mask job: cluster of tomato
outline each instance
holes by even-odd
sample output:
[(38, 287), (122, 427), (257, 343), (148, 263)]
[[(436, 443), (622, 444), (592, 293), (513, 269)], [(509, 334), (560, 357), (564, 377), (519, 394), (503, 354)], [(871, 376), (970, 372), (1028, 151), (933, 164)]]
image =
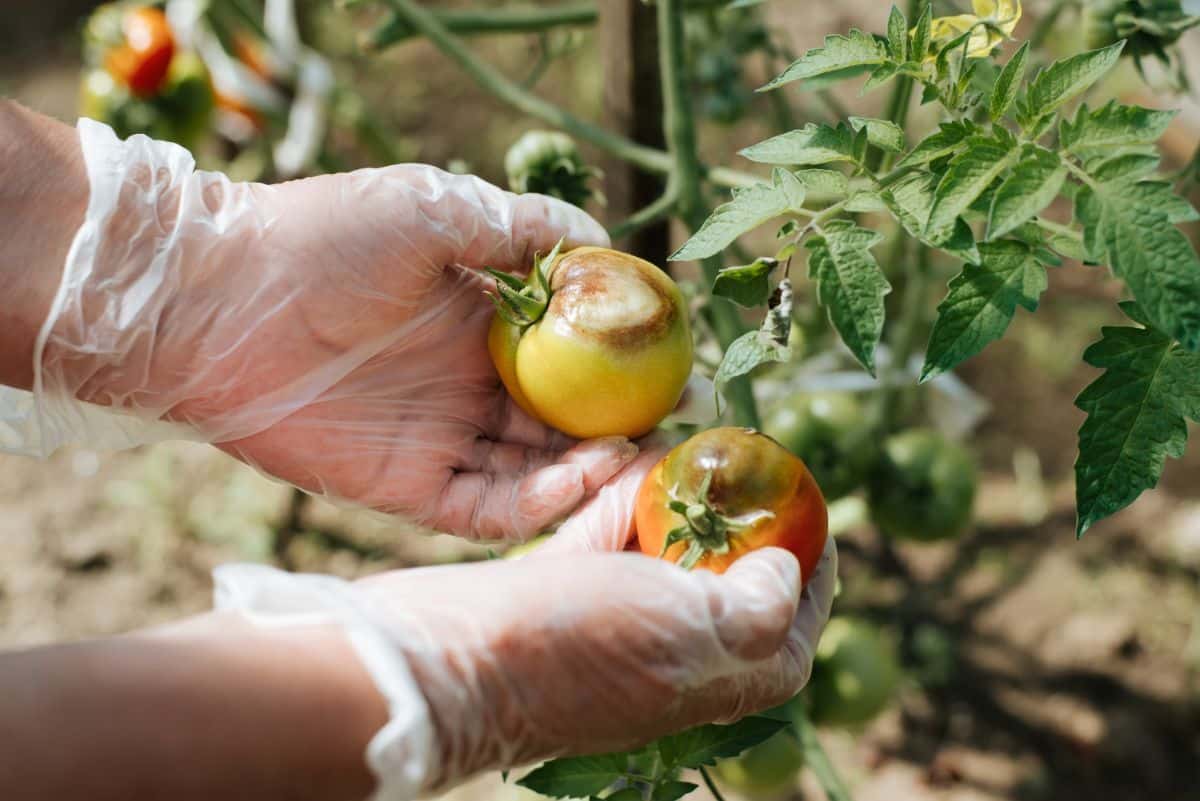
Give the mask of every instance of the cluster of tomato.
[[(89, 17), (83, 29), (85, 67), (81, 83), (80, 114), (109, 124), (121, 138), (140, 133), (193, 149), (208, 136), (232, 127), (218, 125), (218, 117), (230, 123), (242, 138), (255, 136), (265, 128), (263, 114), (249, 103), (215, 89), (205, 63), (196, 52), (181, 46), (160, 3), (125, 0), (100, 5)], [(271, 81), (271, 72), (256, 41), (244, 35), (234, 35), (231, 47), (235, 59), (264, 81)]]
[(159, 6), (125, 3), (111, 3), (99, 7), (89, 18), (84, 30), (85, 58), (87, 64), (81, 86), (80, 111), (83, 116), (106, 122), (122, 137), (140, 133), (193, 147), (210, 127), (214, 104), (214, 96), (204, 64), (196, 54), (179, 47), (163, 10)]

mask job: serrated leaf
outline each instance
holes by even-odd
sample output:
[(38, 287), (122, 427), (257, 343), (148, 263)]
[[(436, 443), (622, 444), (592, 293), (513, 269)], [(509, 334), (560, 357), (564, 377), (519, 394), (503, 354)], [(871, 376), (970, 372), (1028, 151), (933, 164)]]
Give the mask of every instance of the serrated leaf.
[(624, 754), (608, 754), (596, 756), (562, 758), (546, 762), (519, 780), (517, 784), (544, 795), (556, 798), (582, 798), (597, 794), (610, 786), (623, 777), (628, 761)]
[(743, 234), (788, 211), (798, 209), (804, 201), (804, 184), (785, 171), (776, 170), (773, 184), (757, 184), (735, 192), (730, 201), (718, 207), (684, 245), (671, 255), (670, 260), (679, 261), (706, 258), (720, 252)]
[(1134, 152), (1117, 155), (1107, 159), (1100, 160), (1088, 166), (1088, 170), (1100, 183), (1109, 183), (1117, 181), (1135, 181), (1149, 176), (1157, 170), (1160, 160), (1159, 155)]
[(991, 137), (973, 136), (967, 142), (966, 149), (952, 160), (946, 173), (939, 182), (934, 194), (934, 201), (926, 226), (926, 236), (934, 243), (944, 242), (953, 232), (955, 222), (988, 187), (997, 178), (1008, 170), (1019, 151), (1009, 141)]
[(1033, 218), (1057, 197), (1067, 174), (1067, 168), (1056, 154), (1036, 145), (1029, 145), (1022, 149), (1020, 159), (997, 189), (992, 200), (989, 214), (987, 240), (996, 240)]
[(940, 243), (932, 243), (924, 232), (932, 207), (937, 180), (937, 175), (917, 173), (906, 177), (891, 186), (882, 197), (888, 209), (907, 232), (924, 243), (941, 249), (966, 261), (977, 264), (979, 256), (970, 227), (961, 218), (957, 221), (949, 237)]
[(1019, 306), (1035, 312), (1040, 297), (1047, 285), (1046, 271), (1026, 244), (1011, 239), (979, 244), (980, 265), (965, 265), (961, 273), (950, 281), (948, 294), (938, 307), (938, 315), (932, 331), (921, 376), (922, 382), (952, 369), (960, 363), (982, 351), (986, 345), (1003, 335)]
[(820, 233), (809, 238), (804, 245), (809, 251), (809, 276), (817, 282), (817, 295), (819, 303), (824, 306), (834, 327), (854, 355), (870, 373), (874, 375), (874, 349), (881, 336), (885, 313), (884, 298), (891, 288), (869, 249), (883, 239), (879, 234), (846, 221), (834, 221), (826, 225)]
[(847, 35), (830, 35), (825, 38), (823, 47), (809, 50), (775, 78), (758, 91), (765, 91), (798, 80), (804, 80), (853, 68), (874, 66), (889, 60), (886, 46), (872, 35), (857, 29), (851, 29)]
[(754, 162), (786, 166), (806, 166), (854, 160), (854, 132), (843, 123), (836, 127), (820, 124), (810, 123), (803, 128), (778, 135), (740, 151), (740, 155)]
[(989, 101), (989, 115), (992, 120), (998, 121), (1002, 119), (1014, 101), (1026, 68), (1028, 52), (1030, 47), (1029, 42), (1025, 42), (1009, 60), (1001, 71), (992, 89)]
[(855, 193), (847, 199), (844, 210), (850, 213), (872, 213), (884, 211), (888, 208), (882, 198), (876, 191), (863, 190)]
[(859, 94), (864, 95), (877, 88), (885, 84), (902, 71), (901, 66), (889, 62), (878, 66), (872, 69)]
[(855, 131), (866, 130), (868, 142), (872, 145), (891, 152), (902, 152), (905, 144), (905, 138), (903, 130), (893, 122), (881, 119), (852, 116), (848, 120)]
[[(1124, 46), (1124, 40), (1107, 47), (1081, 53), (1055, 62), (1040, 71), (1029, 85), (1025, 105), (1028, 114), (1034, 114), (1042, 120), (1063, 105), (1089, 88), (1115, 65)], [(1032, 120), (1022, 120), (1023, 125)]]
[(797, 170), (793, 175), (803, 183), (809, 194), (840, 198), (845, 196), (849, 189), (849, 184), (845, 175), (834, 170), (815, 168)]
[(731, 725), (704, 725), (659, 740), (659, 749), (662, 760), (667, 769), (692, 768), (715, 764), (716, 760), (737, 756), (746, 750), (765, 741), (789, 725), (785, 722), (759, 716), (751, 716)]
[(1173, 110), (1153, 110), (1131, 105), (1122, 105), (1112, 101), (1093, 112), (1085, 104), (1080, 106), (1072, 120), (1062, 119), (1060, 123), (1060, 141), (1065, 149), (1074, 152), (1097, 148), (1109, 148), (1133, 145), (1153, 144), (1162, 136), (1177, 113)]
[(951, 122), (941, 124), (938, 130), (920, 142), (903, 158), (897, 164), (898, 168), (923, 165), (951, 154), (963, 146), (968, 137), (977, 131), (976, 127), (969, 123)]
[(925, 2), (920, 15), (912, 30), (912, 38), (910, 52), (912, 60), (919, 61), (924, 59), (930, 40), (932, 17), (932, 6), (931, 2)]
[(894, 61), (902, 63), (908, 60), (908, 27), (905, 15), (897, 6), (893, 5), (889, 14), (888, 27), (888, 46), (891, 56)]
[(1141, 309), (1154, 326), (1192, 350), (1200, 349), (1200, 261), (1190, 242), (1173, 222), (1172, 214), (1194, 217), (1195, 213), (1189, 205), (1185, 210), (1169, 201), (1174, 195), (1167, 184), (1151, 181), (1098, 184), (1080, 190), (1076, 202), (1076, 215), (1084, 226), (1084, 245), (1092, 260), (1106, 259), (1112, 271), (1128, 285)]
[(676, 801), (696, 789), (699, 785), (689, 782), (674, 780), (668, 781), (660, 782), (655, 789), (651, 797), (651, 801)]
[(1101, 340), (1085, 350), (1084, 361), (1106, 371), (1077, 397), (1075, 405), (1088, 415), (1079, 433), (1079, 453), (1076, 463), (1077, 535), (1082, 536), (1092, 524), (1129, 505), (1145, 490), (1156, 486), (1167, 457), (1177, 458), (1183, 454), (1187, 437), (1186, 417), (1200, 422), (1200, 355), (1186, 351), (1167, 336), (1151, 328), (1125, 327), (1103, 327)]
[(726, 268), (719, 271), (713, 284), (713, 294), (727, 298), (746, 308), (760, 306), (766, 303), (770, 296), (770, 274), (779, 263), (776, 259), (761, 257), (750, 264)]

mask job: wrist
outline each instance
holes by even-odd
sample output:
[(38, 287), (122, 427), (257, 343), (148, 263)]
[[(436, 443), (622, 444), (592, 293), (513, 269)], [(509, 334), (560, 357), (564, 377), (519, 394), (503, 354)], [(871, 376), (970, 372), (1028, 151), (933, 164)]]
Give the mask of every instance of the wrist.
[(35, 344), (56, 293), (70, 246), (83, 220), (88, 200), (88, 183), (77, 134), (72, 128), (37, 115), (9, 101), (0, 100), (0, 242), (4, 242), (5, 254), (0, 265), (0, 357), (0, 383), (25, 389), (33, 385)]

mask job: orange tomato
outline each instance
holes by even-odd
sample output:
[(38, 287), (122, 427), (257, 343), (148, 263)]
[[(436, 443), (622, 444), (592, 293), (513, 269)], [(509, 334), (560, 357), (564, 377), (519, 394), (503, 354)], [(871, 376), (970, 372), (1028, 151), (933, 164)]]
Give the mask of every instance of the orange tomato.
[(110, 50), (105, 58), (105, 67), (114, 77), (127, 86), (134, 95), (141, 98), (151, 97), (157, 93), (166, 78), (175, 50), (174, 38), (165, 14), (159, 9), (151, 7), (140, 7), (128, 11), (122, 19), (123, 44)]
[(674, 561), (687, 568), (700, 567), (721, 574), (743, 554), (762, 547), (781, 547), (793, 553), (800, 563), (804, 582), (814, 573), (827, 539), (827, 508), (820, 490), (804, 463), (772, 438), (749, 428), (722, 427), (700, 432), (672, 450), (652, 469), (640, 488), (636, 506), (637, 541), (642, 553)]

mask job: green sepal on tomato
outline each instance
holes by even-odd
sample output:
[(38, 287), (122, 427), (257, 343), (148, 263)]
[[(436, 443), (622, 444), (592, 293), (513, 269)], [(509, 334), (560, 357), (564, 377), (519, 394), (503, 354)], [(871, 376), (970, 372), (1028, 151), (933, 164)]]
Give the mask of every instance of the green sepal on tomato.
[(497, 283), (493, 297), (497, 310), (488, 335), (489, 351), (500, 378), (515, 402), (531, 416), (573, 437), (586, 438), (620, 435), (636, 438), (649, 432), (676, 407), (691, 373), (693, 354), (688, 314), (681, 291), (664, 271), (634, 256), (607, 248), (581, 247), (561, 252), (558, 247), (537, 261), (526, 278), (489, 270)]
[(884, 444), (882, 455), (870, 479), (869, 504), (873, 520), (886, 535), (909, 540), (934, 541), (952, 538), (960, 534), (970, 523), (977, 486), (977, 468), (973, 455), (961, 445), (930, 429), (912, 429), (890, 437)]
[(820, 489), (802, 461), (769, 436), (748, 428), (722, 427), (700, 432), (672, 450), (650, 470), (639, 491), (635, 513), (639, 549), (645, 554), (674, 561), (686, 568), (704, 568), (720, 574), (747, 552), (765, 547), (781, 547), (793, 553), (800, 563), (803, 582), (812, 577), (824, 549), (828, 532), (827, 510)]

